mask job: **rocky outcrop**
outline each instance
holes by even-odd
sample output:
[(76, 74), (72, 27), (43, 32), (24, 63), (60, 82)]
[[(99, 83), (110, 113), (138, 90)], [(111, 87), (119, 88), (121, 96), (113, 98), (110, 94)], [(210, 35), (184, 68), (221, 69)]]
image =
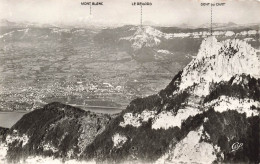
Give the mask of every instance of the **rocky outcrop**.
[(50, 104), (41, 109), (36, 110), (26, 115), (12, 128), (7, 136), (8, 150), (7, 156), (13, 160), (33, 154), (58, 157), (66, 159), (75, 159), (100, 163), (127, 163), (131, 162), (138, 163), (193, 163), (259, 163), (260, 113), (259, 51), (242, 41), (238, 40), (230, 40), (218, 42), (213, 36), (204, 40), (196, 58), (174, 77), (168, 86), (157, 94), (142, 98), (138, 98), (132, 101), (127, 108), (110, 121), (110, 116), (98, 115), (75, 108), (57, 103)]
[(209, 94), (210, 84), (213, 83), (218, 83), (222, 81), (226, 81), (230, 80), (232, 76), (238, 75), (247, 74), (252, 76), (256, 78), (260, 78), (260, 56), (259, 58), (260, 51), (253, 48), (250, 45), (243, 41), (235, 39), (236, 40), (227, 40), (222, 42), (218, 42), (215, 37), (210, 37), (202, 42), (200, 49), (196, 58), (191, 61), (184, 69), (182, 75), (182, 81), (180, 85), (180, 90), (183, 90), (188, 87), (195, 85), (194, 93), (200, 96)]
[[(197, 57), (184, 70), (178, 74), (166, 88), (157, 94), (145, 98), (133, 100), (125, 111), (124, 111), (109, 124), (105, 131), (95, 138), (95, 139), (85, 150), (82, 158), (87, 160), (94, 159), (100, 162), (107, 162), (111, 163), (135, 161), (141, 163), (145, 162), (170, 163), (187, 162), (212, 163), (217, 162), (232, 163), (236, 162), (249, 163), (259, 161), (259, 115), (260, 111), (259, 94), (259, 59), (258, 50), (256, 50), (246, 43), (239, 40), (230, 40), (222, 42), (217, 42), (216, 38), (207, 38), (202, 44)], [(115, 147), (114, 135), (120, 135), (122, 140), (119, 147)]]

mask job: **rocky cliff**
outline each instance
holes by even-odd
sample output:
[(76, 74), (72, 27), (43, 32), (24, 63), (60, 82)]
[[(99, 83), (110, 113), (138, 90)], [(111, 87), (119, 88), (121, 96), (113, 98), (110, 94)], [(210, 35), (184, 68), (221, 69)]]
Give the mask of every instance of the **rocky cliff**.
[(190, 62), (184, 69), (177, 74), (166, 88), (157, 94), (133, 100), (119, 115), (112, 119), (108, 116), (100, 116), (75, 108), (57, 103), (47, 105), (42, 109), (37, 110), (24, 116), (9, 132), (6, 138), (8, 149), (7, 157), (11, 160), (18, 160), (22, 157), (27, 157), (32, 154), (36, 155), (53, 156), (65, 159), (72, 159), (104, 163), (193, 163), (259, 163), (260, 159), (260, 128), (260, 92), (259, 51), (243, 41), (237, 40), (229, 40), (218, 42), (213, 36), (202, 41), (197, 57)]

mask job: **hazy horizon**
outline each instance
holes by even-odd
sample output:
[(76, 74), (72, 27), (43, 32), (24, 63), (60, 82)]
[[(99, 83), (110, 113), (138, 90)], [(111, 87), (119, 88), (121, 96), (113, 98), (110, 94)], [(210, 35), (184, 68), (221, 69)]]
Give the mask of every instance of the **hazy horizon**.
[[(16, 0), (1, 0), (0, 5), (0, 19), (5, 19), (14, 22), (32, 22), (40, 24), (71, 25), (100, 25), (104, 26), (125, 25), (127, 24), (132, 25), (140, 25), (140, 6), (133, 6), (130, 4), (134, 1), (128, 0), (104, 0), (104, 6), (92, 6), (92, 15), (89, 14), (89, 6), (79, 4), (86, 1), (76, 0)], [(174, 0), (151, 0), (152, 6), (143, 6), (143, 20), (144, 24), (155, 25), (169, 26), (185, 24), (192, 26), (197, 26), (210, 23), (210, 7), (205, 7), (201, 6), (201, 2), (207, 3), (211, 1), (187, 0), (180, 1)], [(225, 0), (217, 1), (212, 1), (212, 3), (227, 3), (223, 6), (213, 7), (213, 23), (224, 23), (233, 22), (237, 24), (243, 24), (260, 23), (260, 2), (255, 0), (247, 1), (229, 1)]]

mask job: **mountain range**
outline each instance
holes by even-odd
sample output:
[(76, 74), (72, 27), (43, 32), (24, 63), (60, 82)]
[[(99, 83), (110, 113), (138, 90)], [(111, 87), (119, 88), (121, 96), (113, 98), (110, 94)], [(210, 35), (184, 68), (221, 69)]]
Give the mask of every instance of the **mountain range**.
[[(260, 157), (260, 56), (260, 51), (243, 40), (235, 39), (223, 39), (219, 41), (215, 36), (203, 38), (196, 57), (173, 78), (166, 88), (153, 95), (132, 100), (125, 110), (115, 115), (99, 115), (70, 106), (59, 103), (52, 103), (28, 113), (3, 135), (3, 141), (7, 148), (6, 157), (9, 162), (23, 161), (25, 163), (37, 159), (37, 163), (48, 158), (58, 159), (63, 162), (74, 160), (78, 162), (109, 163), (260, 163)], [(158, 43), (158, 38), (168, 38), (164, 34), (148, 28), (145, 35), (142, 31), (135, 30), (133, 37), (123, 38), (133, 45), (131, 51), (139, 51), (137, 44), (143, 47), (149, 47)]]
[[(108, 26), (100, 22), (94, 22), (96, 21), (91, 22), (82, 20), (76, 23), (75, 21), (73, 25), (67, 24), (58, 23), (54, 24), (41, 23), (26, 21), (21, 21), (19, 22), (13, 21), (6, 19), (1, 19), (0, 22), (0, 26), (25, 27), (58, 27), (62, 28), (75, 27), (82, 28), (86, 27), (105, 28)], [(259, 23), (244, 24), (241, 24), (233, 22), (221, 23), (217, 22), (212, 24), (213, 29), (215, 30), (220, 29), (224, 30), (224, 29), (245, 28), (245, 27), (250, 28), (254, 28), (258, 29), (259, 25)], [(207, 23), (198, 25), (191, 25), (187, 23), (183, 23), (179, 24), (173, 24), (168, 27), (186, 28), (191, 29), (205, 28), (209, 29), (211, 24)], [(145, 21), (144, 20), (143, 25), (148, 26), (155, 26), (159, 27), (162, 26), (168, 26), (166, 25), (161, 25), (157, 23), (150, 21)], [(110, 25), (110, 26), (114, 28), (114, 27), (119, 26), (124, 26), (124, 24), (120, 23), (116, 23), (118, 24)]]

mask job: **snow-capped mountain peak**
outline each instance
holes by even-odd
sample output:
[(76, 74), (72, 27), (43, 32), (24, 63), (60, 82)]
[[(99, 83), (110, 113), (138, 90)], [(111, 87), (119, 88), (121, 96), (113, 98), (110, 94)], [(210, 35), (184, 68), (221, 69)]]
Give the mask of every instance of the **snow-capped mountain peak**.
[(160, 31), (156, 29), (151, 27), (152, 26), (147, 26), (143, 27), (142, 29), (142, 27), (138, 29), (141, 29), (142, 32), (155, 37), (163, 37), (164, 33), (163, 33)]
[(196, 85), (194, 92), (197, 95), (207, 95), (209, 92), (209, 87), (212, 82), (228, 81), (232, 76), (244, 74), (248, 74), (256, 78), (260, 78), (260, 68), (259, 61), (260, 59), (259, 54), (259, 50), (254, 49), (253, 47), (244, 41), (236, 39), (219, 42), (217, 40), (215, 37), (207, 37), (202, 43), (198, 53), (197, 57), (190, 62), (184, 69), (182, 75), (182, 81), (180, 85), (180, 90), (184, 90), (186, 88), (191, 86)]
[(158, 30), (155, 29), (149, 26), (145, 26), (143, 27), (137, 27), (136, 31), (133, 35), (128, 37), (120, 38), (120, 40), (129, 40), (131, 42), (132, 46), (133, 49), (136, 50), (141, 49), (143, 47), (152, 47), (158, 45), (162, 41), (159, 38), (163, 36), (163, 33)]

